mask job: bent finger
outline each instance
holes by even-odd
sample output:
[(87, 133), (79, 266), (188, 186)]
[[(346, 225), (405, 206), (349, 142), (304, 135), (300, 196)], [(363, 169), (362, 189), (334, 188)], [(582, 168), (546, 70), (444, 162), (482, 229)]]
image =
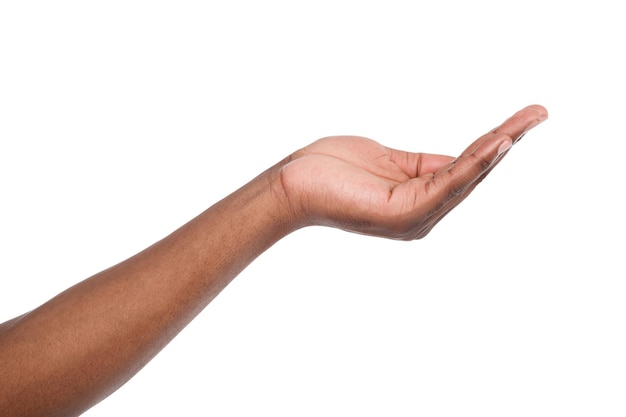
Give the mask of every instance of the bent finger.
[(500, 133), (496, 133), (479, 144), (479, 145), (473, 152), (460, 156), (455, 163), (448, 166), (435, 172), (430, 182), (429, 191), (430, 197), (434, 203), (433, 210), (438, 210), (445, 207), (450, 200), (464, 198), (465, 195), (472, 190), (474, 186), (484, 178), (484, 174), (489, 171), (500, 155), (502, 154), (512, 146), (512, 139), (506, 134)]

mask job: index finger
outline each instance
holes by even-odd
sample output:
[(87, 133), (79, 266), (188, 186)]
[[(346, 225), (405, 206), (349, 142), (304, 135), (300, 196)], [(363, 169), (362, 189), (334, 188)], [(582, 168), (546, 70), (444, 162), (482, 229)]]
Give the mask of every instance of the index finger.
[(502, 135), (506, 135), (511, 139), (512, 143), (516, 143), (525, 133), (548, 118), (548, 112), (542, 105), (530, 105), (518, 111), (497, 127), (479, 138), (470, 145), (466, 149), (459, 157), (463, 157), (473, 153), (481, 144), (491, 139), (495, 136)]
[[(520, 110), (498, 127), (484, 135), (474, 142), (450, 165), (442, 168), (435, 173), (431, 181), (436, 210), (443, 210), (448, 211), (466, 197), (474, 188), (491, 170), (499, 160), (499, 156), (505, 152), (508, 148), (526, 132), (547, 118), (547, 111), (542, 106), (534, 105)], [(448, 205), (452, 201), (452, 206)]]

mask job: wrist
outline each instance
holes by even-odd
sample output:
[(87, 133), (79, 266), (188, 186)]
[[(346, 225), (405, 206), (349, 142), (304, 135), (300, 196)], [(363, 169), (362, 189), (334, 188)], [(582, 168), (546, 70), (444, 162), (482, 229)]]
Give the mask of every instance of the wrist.
[(283, 172), (284, 167), (293, 159), (290, 156), (269, 169), (260, 176), (264, 176), (269, 189), (268, 197), (272, 208), (271, 211), (273, 220), (279, 229), (283, 230), (285, 235), (306, 226), (307, 222), (300, 203), (295, 200), (294, 196), (289, 194), (285, 187)]

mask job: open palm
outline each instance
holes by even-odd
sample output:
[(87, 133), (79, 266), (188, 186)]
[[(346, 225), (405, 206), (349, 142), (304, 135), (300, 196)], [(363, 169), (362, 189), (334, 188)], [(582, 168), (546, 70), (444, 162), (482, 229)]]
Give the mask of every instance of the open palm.
[(370, 139), (353, 136), (337, 136), (321, 139), (293, 154), (281, 171), (283, 188), (289, 200), (306, 224), (327, 225), (361, 233), (407, 240), (421, 238), (454, 207), (462, 201), (498, 162), (511, 145), (527, 131), (545, 119), (548, 114), (542, 106), (529, 106), (514, 115), (497, 128), (484, 135), (473, 143), (456, 159), (451, 156), (406, 152), (388, 148)]

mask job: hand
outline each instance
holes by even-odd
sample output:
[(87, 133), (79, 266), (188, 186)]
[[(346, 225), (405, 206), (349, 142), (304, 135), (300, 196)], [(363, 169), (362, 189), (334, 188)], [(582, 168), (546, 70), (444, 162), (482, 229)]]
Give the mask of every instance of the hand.
[(497, 128), (484, 135), (474, 142), (456, 159), (450, 156), (421, 153), (411, 153), (388, 148), (370, 139), (351, 136), (338, 136), (321, 139), (294, 153), (281, 169), (281, 183), (292, 211), (301, 225), (325, 225), (365, 234), (405, 240), (422, 239), (449, 212), (460, 203), (493, 168), (519, 138), (529, 130), (547, 118), (547, 111), (539, 105), (533, 105), (519, 111)]

